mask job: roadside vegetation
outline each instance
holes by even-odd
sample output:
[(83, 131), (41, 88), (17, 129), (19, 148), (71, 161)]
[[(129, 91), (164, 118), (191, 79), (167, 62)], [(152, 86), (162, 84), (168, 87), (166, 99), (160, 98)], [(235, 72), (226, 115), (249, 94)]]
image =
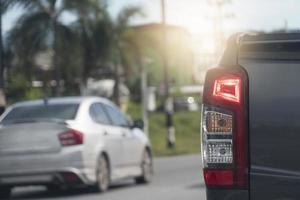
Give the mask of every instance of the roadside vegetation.
[[(153, 150), (155, 156), (162, 156), (175, 155), (195, 153), (200, 153), (200, 111), (194, 112), (183, 111), (181, 112), (174, 112), (174, 123), (176, 131), (176, 146), (172, 149), (168, 149), (166, 143), (166, 134), (167, 132), (165, 120), (165, 114), (161, 112), (154, 112), (149, 114), (149, 136), (152, 143)], [(141, 118), (141, 114), (140, 105), (135, 103), (131, 103), (128, 110), (128, 114), (134, 119), (138, 119)]]

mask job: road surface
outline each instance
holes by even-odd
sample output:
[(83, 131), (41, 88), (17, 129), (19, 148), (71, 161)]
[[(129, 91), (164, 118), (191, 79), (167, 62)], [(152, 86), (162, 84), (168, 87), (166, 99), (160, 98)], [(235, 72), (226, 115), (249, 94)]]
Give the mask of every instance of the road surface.
[(201, 159), (199, 155), (191, 155), (187, 156), (182, 156), (163, 158), (158, 158), (154, 160), (155, 174), (153, 182), (149, 185), (145, 185), (139, 186), (134, 184), (133, 181), (128, 181), (116, 184), (107, 192), (103, 194), (100, 194), (87, 189), (82, 189), (74, 191), (55, 193), (51, 193), (47, 191), (42, 187), (38, 187), (18, 188), (14, 189), (12, 199), (37, 200), (35, 199), (50, 200), (52, 199), (59, 200), (122, 200), (181, 200), (185, 199), (192, 200), (205, 200), (205, 191), (201, 169)]

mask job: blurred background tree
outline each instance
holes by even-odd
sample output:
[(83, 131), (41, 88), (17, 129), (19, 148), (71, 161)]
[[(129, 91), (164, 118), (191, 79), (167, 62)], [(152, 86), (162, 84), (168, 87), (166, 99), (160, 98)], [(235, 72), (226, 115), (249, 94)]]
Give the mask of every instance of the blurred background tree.
[(87, 79), (93, 74), (92, 71), (98, 68), (105, 67), (109, 59), (109, 55), (110, 49), (112, 43), (111, 34), (111, 20), (109, 15), (107, 11), (107, 4), (105, 1), (93, 0), (89, 0), (87, 1), (64, 1), (64, 7), (69, 11), (77, 16), (77, 20), (73, 24), (73, 31), (80, 39), (80, 48), (82, 60), (80, 83), (81, 93), (83, 94), (87, 84)]
[[(70, 1), (64, 0), (1, 0), (7, 10), (16, 7), (22, 8), (22, 15), (12, 29), (7, 33), (4, 41), (6, 61), (5, 65), (7, 73), (6, 79), (9, 86), (8, 95), (11, 101), (22, 100), (22, 95), (15, 95), (14, 88), (15, 74), (21, 77), (24, 83), (18, 86), (16, 90), (23, 86), (25, 90), (37, 90), (37, 85), (42, 92), (31, 92), (32, 95), (43, 93), (43, 96), (76, 95), (84, 95), (87, 87), (88, 78), (101, 79), (115, 79), (113, 100), (120, 104), (119, 84), (126, 83), (138, 101), (141, 95), (140, 88), (140, 67), (145, 65), (149, 79), (149, 85), (160, 87), (163, 78), (161, 28), (161, 24), (131, 25), (131, 20), (137, 16), (143, 16), (141, 9), (135, 6), (124, 7), (114, 18), (108, 11), (109, 1), (101, 0)], [(173, 26), (168, 26), (168, 54), (172, 80), (178, 85), (191, 84), (192, 70), (186, 70), (192, 67), (193, 61), (190, 44), (189, 33), (183, 29)], [(73, 16), (75, 20), (69, 23), (63, 21), (66, 13)]]

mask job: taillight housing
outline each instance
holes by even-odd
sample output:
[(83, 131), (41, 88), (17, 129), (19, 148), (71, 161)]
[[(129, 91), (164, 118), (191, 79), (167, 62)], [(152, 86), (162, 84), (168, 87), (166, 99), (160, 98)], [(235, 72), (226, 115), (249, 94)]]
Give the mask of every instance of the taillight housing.
[(219, 68), (212, 69), (207, 72), (203, 96), (202, 121), (202, 155), (204, 171), (204, 176), (205, 182), (208, 187), (239, 188), (248, 188), (248, 128), (247, 124), (248, 116), (248, 105), (247, 101), (248, 89), (248, 77), (244, 70), (240, 67), (233, 68), (235, 69)]
[(62, 146), (68, 146), (79, 145), (83, 144), (84, 137), (82, 132), (72, 129), (70, 129), (62, 133), (60, 133), (58, 137)]

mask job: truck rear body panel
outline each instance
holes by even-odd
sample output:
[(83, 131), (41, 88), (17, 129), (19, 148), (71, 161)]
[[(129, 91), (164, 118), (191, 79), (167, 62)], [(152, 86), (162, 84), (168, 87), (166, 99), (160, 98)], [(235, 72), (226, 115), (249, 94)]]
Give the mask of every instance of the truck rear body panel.
[(291, 34), (266, 34), (254, 36), (235, 36), (230, 39), (227, 49), (224, 53), (219, 65), (220, 67), (231, 68), (241, 67), (247, 72), (249, 83), (249, 95), (248, 99), (249, 121), (249, 183), (248, 190), (207, 188), (207, 200), (276, 200), (296, 200), (300, 199), (300, 160), (298, 159), (300, 154), (300, 38), (300, 33), (295, 33)]
[(259, 200), (274, 199), (299, 199), (300, 195), (300, 162), (298, 159), (300, 147), (300, 94), (299, 90), (300, 82), (300, 62), (292, 61), (286, 61), (244, 60), (240, 60), (240, 64), (246, 69), (249, 77), (249, 132), (250, 168), (250, 195), (251, 199)]
[(298, 158), (300, 150), (300, 94), (299, 90), (300, 82), (300, 51), (299, 34), (282, 34), (280, 35), (266, 35), (258, 37), (250, 37), (244, 39), (245, 41), (241, 43), (238, 64), (246, 70), (249, 80), (249, 152), (250, 156), (249, 185), (250, 200), (286, 199), (293, 200), (299, 199), (300, 195), (300, 162)]

